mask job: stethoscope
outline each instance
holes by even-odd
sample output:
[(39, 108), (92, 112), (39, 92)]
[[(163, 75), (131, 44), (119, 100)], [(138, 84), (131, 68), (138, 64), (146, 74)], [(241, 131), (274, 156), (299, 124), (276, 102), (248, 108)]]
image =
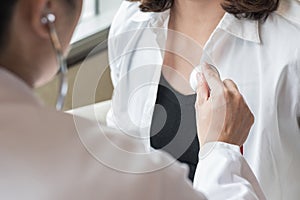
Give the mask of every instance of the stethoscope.
[(190, 86), (193, 90), (193, 91), (197, 92), (198, 83), (197, 74), (202, 73), (202, 68), (204, 64), (208, 64), (211, 68), (219, 74), (220, 77), (220, 74), (216, 67), (214, 65), (207, 63), (203, 63), (199, 65), (194, 68), (190, 75), (190, 81), (189, 79), (190, 85)]
[(51, 13), (47, 13), (41, 20), (42, 24), (48, 25), (49, 30), (49, 34), (51, 41), (52, 44), (55, 51), (57, 62), (59, 65), (59, 90), (56, 105), (56, 109), (58, 110), (62, 110), (64, 105), (65, 98), (67, 94), (68, 88), (67, 72), (68, 72), (66, 61), (66, 59), (64, 58), (62, 49), (57, 33), (55, 29), (54, 23), (56, 19), (55, 15)]

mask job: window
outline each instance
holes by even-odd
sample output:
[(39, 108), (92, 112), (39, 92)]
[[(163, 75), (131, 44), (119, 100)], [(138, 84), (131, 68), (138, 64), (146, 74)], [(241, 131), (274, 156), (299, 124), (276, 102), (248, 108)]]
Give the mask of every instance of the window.
[(75, 33), (75, 35), (72, 41), (72, 43), (76, 42), (89, 36), (96, 33), (104, 30), (107, 29), (110, 25), (115, 14), (120, 5), (123, 0), (84, 0), (83, 2), (83, 6), (82, 15), (80, 20), (79, 25)]
[(81, 20), (82, 21), (88, 20), (89, 18), (97, 16), (99, 13), (99, 0), (84, 0), (82, 13)]
[(79, 23), (75, 32), (71, 42), (72, 44), (72, 48), (68, 57), (68, 63), (73, 64), (78, 62), (84, 58), (93, 48), (107, 39), (108, 31), (114, 16), (123, 0), (83, 0), (83, 6), (82, 15)]

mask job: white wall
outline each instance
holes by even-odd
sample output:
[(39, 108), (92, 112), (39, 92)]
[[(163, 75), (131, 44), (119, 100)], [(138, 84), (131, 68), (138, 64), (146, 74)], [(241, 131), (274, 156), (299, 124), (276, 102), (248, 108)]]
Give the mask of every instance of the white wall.
[[(70, 68), (68, 75), (69, 83), (69, 89), (65, 105), (64, 110), (68, 110), (73, 109), (73, 100), (72, 100), (74, 85), (76, 78), (80, 69), (85, 69), (86, 73), (85, 72), (84, 82), (81, 82), (82, 86), (78, 90), (79, 95), (75, 95), (81, 97), (76, 99), (76, 107), (84, 106), (93, 103), (111, 99), (112, 92), (113, 88), (111, 83), (109, 67), (108, 68), (107, 50), (100, 53), (87, 59), (82, 63), (80, 63)], [(44, 100), (47, 105), (54, 107), (56, 102), (58, 87), (58, 79), (56, 78), (45, 86), (36, 90), (37, 94)], [(99, 74), (99, 71), (104, 71), (103, 75), (102, 75), (97, 88), (95, 92), (95, 99), (92, 98), (85, 94), (85, 93), (92, 81), (95, 81), (95, 75)]]

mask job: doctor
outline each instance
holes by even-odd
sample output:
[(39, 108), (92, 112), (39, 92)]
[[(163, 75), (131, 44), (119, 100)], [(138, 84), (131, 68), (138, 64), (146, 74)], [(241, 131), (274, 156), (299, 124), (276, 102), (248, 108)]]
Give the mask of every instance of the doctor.
[[(187, 168), (174, 161), (171, 157), (162, 152), (149, 152), (145, 151), (144, 145), (105, 127), (100, 126), (96, 123), (48, 108), (35, 96), (32, 88), (44, 84), (52, 78), (58, 70), (56, 58), (58, 59), (62, 72), (64, 68), (61, 53), (65, 53), (80, 15), (82, 0), (2, 0), (0, 10), (0, 43), (1, 47), (0, 62), (0, 143), (0, 199), (11, 200), (15, 199), (34, 200), (63, 200), (70, 199), (107, 200), (122, 199), (126, 200), (155, 199), (196, 199), (265, 199), (253, 173), (240, 153), (238, 146), (243, 144), (253, 123), (253, 116), (240, 94), (235, 84), (231, 81), (222, 82), (216, 73), (207, 65), (204, 69), (204, 74), (198, 76), (199, 85), (198, 90), (197, 111), (203, 116), (212, 116), (198, 119), (198, 125), (205, 131), (199, 132), (200, 142), (204, 145), (201, 151), (194, 186), (187, 180)], [(213, 114), (222, 109), (227, 109), (223, 124), (218, 123)], [(211, 135), (214, 131), (218, 135)], [(218, 165), (214, 164), (218, 159)]]

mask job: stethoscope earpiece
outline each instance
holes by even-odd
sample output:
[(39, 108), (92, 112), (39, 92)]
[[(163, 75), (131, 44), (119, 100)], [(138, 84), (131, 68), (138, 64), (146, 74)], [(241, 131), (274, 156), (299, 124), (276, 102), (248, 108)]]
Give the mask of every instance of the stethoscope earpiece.
[(56, 19), (56, 16), (54, 14), (50, 13), (46, 14), (43, 18), (42, 16), (41, 23), (43, 24), (54, 23)]
[(67, 71), (67, 66), (66, 61), (63, 55), (62, 47), (60, 42), (56, 31), (54, 22), (56, 21), (56, 17), (53, 13), (48, 13), (41, 19), (41, 23), (48, 26), (49, 28), (49, 34), (56, 56), (57, 62), (59, 66), (59, 70), (60, 74), (59, 79), (60, 84), (59, 87), (59, 92), (56, 105), (56, 109), (58, 110), (62, 110), (63, 108), (65, 98), (68, 90)]

